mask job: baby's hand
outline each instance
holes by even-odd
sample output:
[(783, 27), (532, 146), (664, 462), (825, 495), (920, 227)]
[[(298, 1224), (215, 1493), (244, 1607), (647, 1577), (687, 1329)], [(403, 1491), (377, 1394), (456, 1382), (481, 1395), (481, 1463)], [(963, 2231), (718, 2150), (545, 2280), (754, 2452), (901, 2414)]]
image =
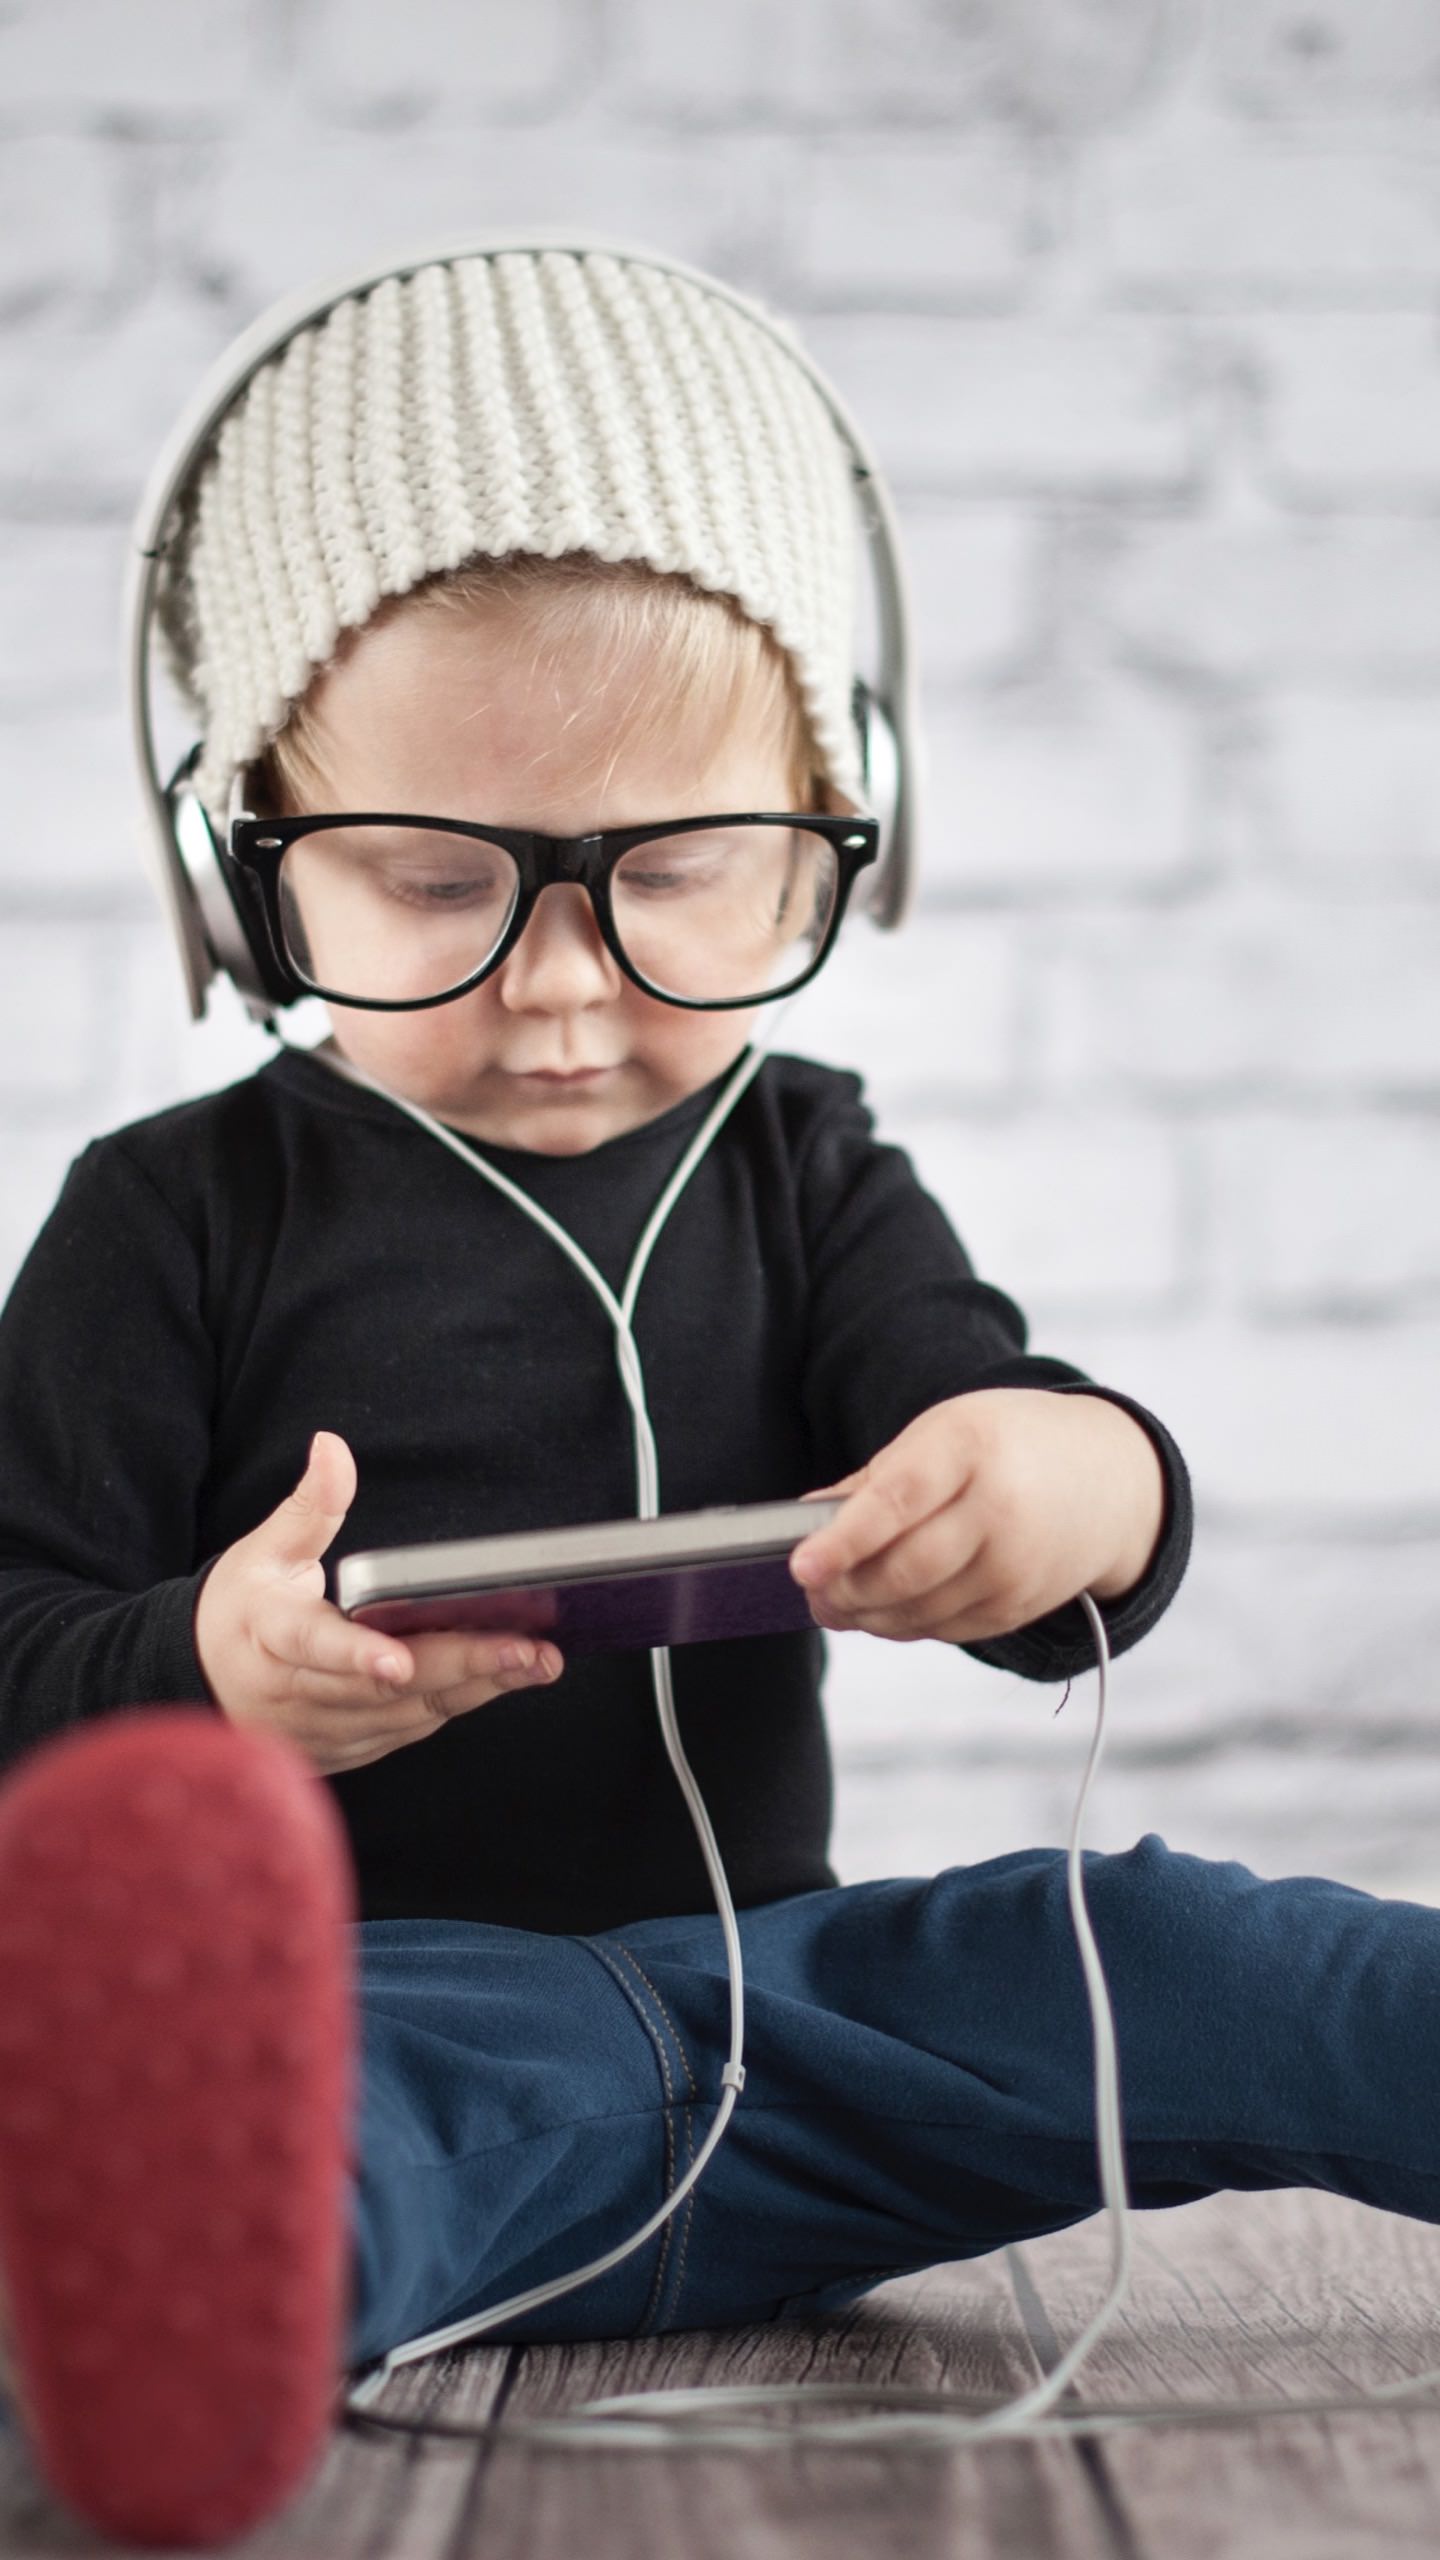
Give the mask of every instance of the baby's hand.
[(955, 1397), (925, 1411), (857, 1473), (825, 1491), (851, 1496), (833, 1522), (802, 1542), (790, 1559), (819, 1625), (861, 1629), (904, 1642), (929, 1636), (954, 1643), (976, 1643), (1027, 1625), (1087, 1588), (1098, 1600), (1117, 1598), (1141, 1580), (1153, 1554), (1163, 1520), (1164, 1478), (1151, 1436), (1122, 1408), (1098, 1396), (1031, 1389), (992, 1389)]
[(258, 1527), (220, 1555), (202, 1583), (193, 1623), (197, 1655), (215, 1703), (238, 1725), (266, 1726), (292, 1741), (323, 1775), (355, 1769), (436, 1732), (448, 1720), (507, 1692), (555, 1679), (564, 1665), (555, 1647), (520, 1635), (425, 1632), (404, 1642), (351, 1622), (326, 1598), (322, 1558), (353, 1503), (357, 1481), (354, 1457), (339, 1434), (319, 1432), (297, 1488)]

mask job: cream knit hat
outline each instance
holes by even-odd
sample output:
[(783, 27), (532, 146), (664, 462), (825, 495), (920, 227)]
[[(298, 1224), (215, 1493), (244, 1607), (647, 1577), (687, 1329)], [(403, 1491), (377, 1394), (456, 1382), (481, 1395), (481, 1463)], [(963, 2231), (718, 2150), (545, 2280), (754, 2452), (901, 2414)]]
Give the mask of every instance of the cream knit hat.
[(189, 488), (160, 579), (159, 622), (172, 673), (204, 732), (195, 786), (215, 822), (223, 823), (232, 777), (271, 741), (345, 630), (363, 625), (382, 599), (479, 555), (592, 551), (607, 560), (638, 559), (731, 597), (788, 652), (829, 780), (847, 797), (864, 798), (852, 701), (858, 522), (848, 453), (827, 407), (800, 364), (743, 310), (684, 278), (619, 255), (547, 248), (443, 259), (341, 300), (251, 376)]

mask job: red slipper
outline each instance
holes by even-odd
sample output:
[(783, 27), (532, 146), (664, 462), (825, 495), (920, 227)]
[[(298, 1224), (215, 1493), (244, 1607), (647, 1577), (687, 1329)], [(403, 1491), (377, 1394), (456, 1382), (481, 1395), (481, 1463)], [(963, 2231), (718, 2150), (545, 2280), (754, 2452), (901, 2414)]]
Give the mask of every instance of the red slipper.
[(347, 2312), (354, 1890), (344, 1827), (322, 1782), (292, 1746), (196, 1710), (137, 1708), (38, 1746), (0, 1788), (0, 2291), (18, 2408), (37, 2462), (55, 2492), (92, 2525), (124, 2541), (200, 2546), (235, 2536), (284, 2504), (317, 2460), (334, 2416)]

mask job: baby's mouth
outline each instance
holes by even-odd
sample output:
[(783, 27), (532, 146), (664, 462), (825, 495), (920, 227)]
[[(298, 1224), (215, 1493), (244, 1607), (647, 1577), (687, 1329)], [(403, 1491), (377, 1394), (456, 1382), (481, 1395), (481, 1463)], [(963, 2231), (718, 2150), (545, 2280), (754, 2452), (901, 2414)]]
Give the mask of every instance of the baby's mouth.
[(596, 1082), (614, 1072), (612, 1067), (602, 1065), (569, 1070), (547, 1069), (512, 1070), (516, 1080), (528, 1084), (561, 1090), (582, 1087)]

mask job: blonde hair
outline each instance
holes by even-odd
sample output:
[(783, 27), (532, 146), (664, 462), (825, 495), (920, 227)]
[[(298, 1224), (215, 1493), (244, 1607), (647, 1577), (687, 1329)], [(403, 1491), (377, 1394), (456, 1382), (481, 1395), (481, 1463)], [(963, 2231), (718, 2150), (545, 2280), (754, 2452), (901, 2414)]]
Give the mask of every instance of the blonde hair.
[[(659, 572), (640, 559), (609, 561), (582, 550), (552, 556), (524, 552), (477, 557), (382, 600), (362, 630), (409, 608), (461, 614), (497, 601), (527, 611), (538, 660), (578, 640), (600, 643), (612, 661), (635, 668), (635, 682), (621, 729), (625, 741), (643, 747), (702, 704), (711, 712), (716, 740), (743, 714), (764, 741), (778, 744), (797, 809), (825, 806), (827, 789), (824, 765), (790, 659), (769, 629), (748, 616), (730, 594), (705, 590), (683, 573)], [(301, 805), (319, 770), (310, 700), (314, 678), (257, 764), (262, 793), (277, 810)], [(345, 633), (335, 658), (359, 634)]]

